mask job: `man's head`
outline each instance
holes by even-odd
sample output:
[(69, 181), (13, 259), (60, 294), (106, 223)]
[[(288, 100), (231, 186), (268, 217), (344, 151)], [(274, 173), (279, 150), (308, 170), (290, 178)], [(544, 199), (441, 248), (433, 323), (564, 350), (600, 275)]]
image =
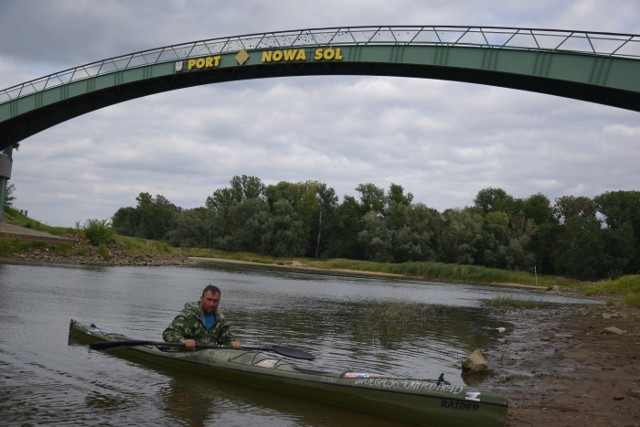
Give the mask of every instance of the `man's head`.
[(206, 314), (211, 314), (215, 312), (219, 304), (221, 297), (221, 293), (219, 288), (213, 285), (207, 285), (204, 289), (200, 300), (202, 312)]

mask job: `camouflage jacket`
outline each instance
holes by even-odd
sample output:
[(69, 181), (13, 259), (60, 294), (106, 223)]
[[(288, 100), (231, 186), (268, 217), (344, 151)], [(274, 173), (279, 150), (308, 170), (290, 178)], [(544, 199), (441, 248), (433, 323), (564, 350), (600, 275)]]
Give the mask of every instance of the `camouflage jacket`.
[(203, 315), (199, 302), (186, 303), (184, 308), (164, 331), (162, 335), (165, 342), (180, 342), (181, 339), (193, 339), (197, 342), (206, 343), (213, 343), (223, 345), (229, 345), (235, 339), (230, 332), (230, 325), (226, 323), (223, 315), (220, 311), (215, 311), (216, 323), (210, 330), (206, 330), (203, 320)]

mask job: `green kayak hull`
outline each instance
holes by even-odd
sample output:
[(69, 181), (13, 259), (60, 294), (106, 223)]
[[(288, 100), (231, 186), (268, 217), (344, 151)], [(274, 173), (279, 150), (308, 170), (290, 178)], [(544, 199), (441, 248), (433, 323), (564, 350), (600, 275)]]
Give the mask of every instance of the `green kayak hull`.
[[(228, 349), (212, 349), (193, 351), (184, 351), (162, 346), (136, 346), (113, 349), (109, 353), (142, 362), (149, 362), (233, 382), (338, 406), (367, 413), (426, 426), (448, 427), (467, 426), (486, 427), (505, 426), (507, 417), (508, 403), (506, 398), (498, 394), (437, 380), (398, 378), (367, 372), (327, 372), (301, 368), (287, 360), (265, 352)], [(90, 325), (71, 320), (69, 338), (87, 344), (110, 341), (133, 340), (129, 337), (106, 331), (94, 325)]]

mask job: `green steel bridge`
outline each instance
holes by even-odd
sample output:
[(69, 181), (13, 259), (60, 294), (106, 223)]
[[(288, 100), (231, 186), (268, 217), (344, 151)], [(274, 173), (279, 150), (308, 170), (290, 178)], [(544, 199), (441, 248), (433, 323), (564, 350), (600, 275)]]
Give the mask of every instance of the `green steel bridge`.
[(505, 27), (419, 26), (364, 26), (307, 29), (226, 37), (192, 42), (142, 51), (86, 64), (0, 90), (0, 151), (5, 155), (0, 154), (0, 208), (3, 208), (6, 180), (10, 178), (12, 146), (32, 135), (70, 119), (107, 106), (157, 93), (206, 84), (248, 79), (310, 75), (377, 75), (449, 80), (531, 91), (592, 102), (640, 112), (640, 35), (613, 33)]

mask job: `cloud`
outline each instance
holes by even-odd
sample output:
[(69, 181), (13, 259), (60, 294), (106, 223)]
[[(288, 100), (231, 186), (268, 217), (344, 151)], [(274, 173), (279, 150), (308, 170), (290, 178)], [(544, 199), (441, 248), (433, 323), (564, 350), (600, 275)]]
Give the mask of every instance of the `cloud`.
[[(594, 196), (606, 191), (637, 189), (639, 180), (637, 146), (640, 132), (637, 113), (559, 97), (488, 86), (445, 81), (372, 76), (315, 76), (256, 80), (202, 86), (154, 95), (105, 108), (69, 121), (25, 140), (14, 156), (13, 177), (17, 207), (52, 225), (72, 226), (89, 218), (108, 218), (120, 207), (133, 206), (140, 191), (163, 195), (182, 208), (203, 206), (208, 195), (227, 185), (234, 175), (254, 175), (267, 184), (318, 180), (335, 189), (337, 194), (357, 196), (356, 185), (369, 182), (386, 189), (393, 183), (402, 185), (417, 201), (440, 210), (471, 205), (478, 190), (498, 186), (517, 198), (542, 193), (552, 199), (565, 195)], [(616, 0), (605, 3), (595, 1), (535, 2), (489, 1), (485, 2), (381, 1), (330, 1), (313, 3), (284, 0), (276, 4), (257, 0), (227, 3), (203, 1), (140, 1), (111, 0), (105, 2), (20, 0), (0, 3), (0, 88), (86, 63), (145, 49), (217, 37), (301, 28), (366, 25), (476, 25), (521, 26), (640, 33), (640, 3)]]

